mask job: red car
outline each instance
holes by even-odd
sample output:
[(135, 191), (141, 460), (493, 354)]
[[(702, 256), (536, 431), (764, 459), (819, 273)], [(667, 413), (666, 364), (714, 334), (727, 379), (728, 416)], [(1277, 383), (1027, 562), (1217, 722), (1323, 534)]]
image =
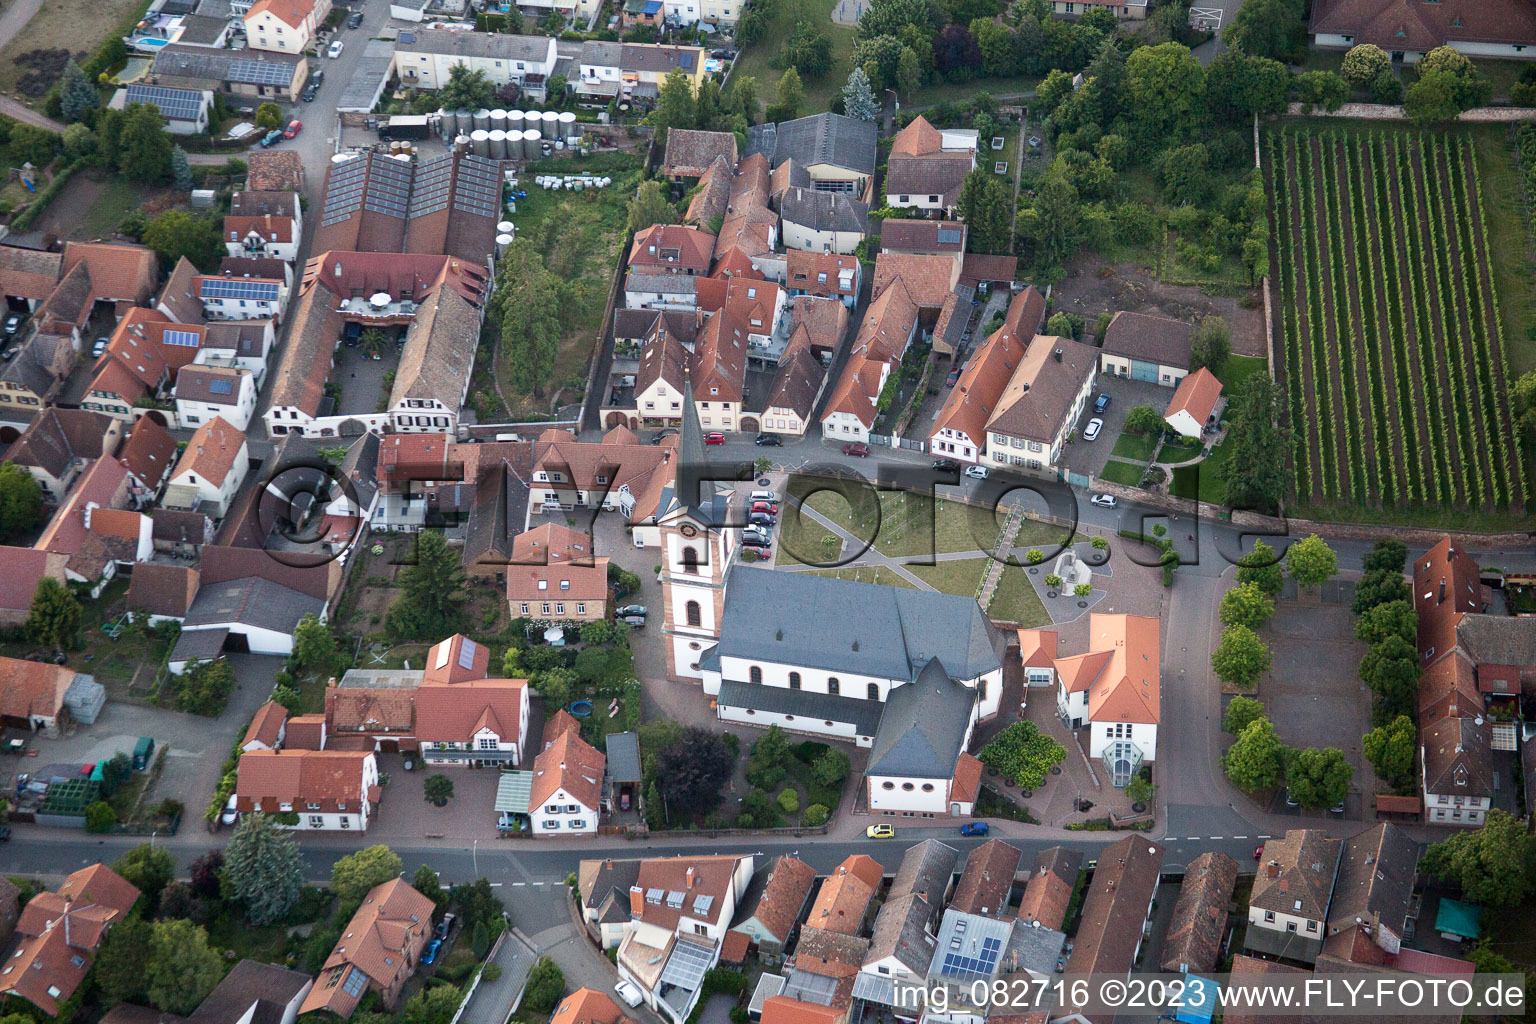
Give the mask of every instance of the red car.
[(1262, 860), (1264, 845), (1260, 844), (1255, 849), (1253, 855), (1255, 860)]
[(291, 139), (296, 137), (300, 132), (303, 126), (301, 121), (297, 120), (292, 120), (282, 134), (285, 139)]
[(723, 432), (710, 432), (705, 435), (704, 440), (706, 445), (722, 445), (726, 443), (726, 438)]
[(869, 449), (867, 444), (859, 442), (852, 442), (844, 445), (841, 452), (845, 455), (860, 457), (867, 457), (869, 453)]
[(755, 513), (760, 513), (772, 517), (776, 517), (777, 513), (777, 509), (776, 505), (766, 502), (754, 502), (750, 508), (750, 512)]

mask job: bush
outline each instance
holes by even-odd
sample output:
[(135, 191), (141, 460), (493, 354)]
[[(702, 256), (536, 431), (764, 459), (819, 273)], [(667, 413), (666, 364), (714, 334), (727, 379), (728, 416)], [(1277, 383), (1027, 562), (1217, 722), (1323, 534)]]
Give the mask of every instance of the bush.
[(813, 805), (821, 805), (825, 807), (829, 814), (834, 813), (840, 804), (841, 790), (837, 788), (823, 787), (813, 784), (808, 788), (808, 804)]
[(99, 834), (109, 832), (117, 825), (117, 816), (110, 804), (104, 801), (97, 801), (87, 807), (84, 815), (86, 832)]
[(797, 792), (793, 789), (785, 789), (777, 796), (777, 802), (786, 814), (793, 814), (798, 812), (800, 806)]
[(810, 804), (802, 816), (802, 824), (812, 827), (817, 827), (823, 825), (829, 820), (830, 814), (828, 808), (821, 804)]
[(979, 751), (978, 756), (988, 771), (997, 773), (1011, 780), (1020, 787), (1033, 790), (1042, 785), (1050, 769), (1066, 758), (1066, 750), (1049, 736), (1040, 733), (1033, 722), (1020, 721), (1008, 726)]
[(563, 973), (557, 964), (548, 957), (541, 957), (530, 971), (526, 985), (524, 999), (529, 1009), (539, 1013), (550, 1013), (556, 1008), (564, 991), (565, 983)]

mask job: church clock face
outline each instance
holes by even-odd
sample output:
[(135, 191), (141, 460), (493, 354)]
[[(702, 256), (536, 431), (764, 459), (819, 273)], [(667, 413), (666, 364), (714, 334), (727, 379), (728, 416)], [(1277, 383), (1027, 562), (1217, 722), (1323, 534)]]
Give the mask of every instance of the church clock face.
[(684, 523), (679, 528), (679, 533), (686, 538), (694, 538), (698, 533), (698, 529), (692, 523)]

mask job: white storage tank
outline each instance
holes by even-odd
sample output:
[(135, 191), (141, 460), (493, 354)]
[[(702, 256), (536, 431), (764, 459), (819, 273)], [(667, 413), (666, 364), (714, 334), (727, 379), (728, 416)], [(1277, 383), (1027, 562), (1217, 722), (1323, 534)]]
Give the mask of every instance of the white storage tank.
[(523, 157), (523, 141), (525, 133), (520, 129), (507, 130), (506, 135), (507, 139), (506, 143), (507, 151), (506, 160), (522, 161)]
[(489, 134), (487, 130), (476, 129), (470, 134), (471, 149), (475, 156), (489, 157)]
[(502, 220), (496, 226), (496, 230), (498, 234), (511, 234), (514, 230), (514, 223), (509, 220)]
[(513, 241), (513, 235), (509, 233), (501, 233), (496, 236), (495, 241), (495, 253), (499, 257)]
[(469, 110), (461, 108), (455, 112), (457, 131), (461, 134), (469, 135), (474, 130), (473, 117), (473, 112)]
[(492, 129), (488, 134), (489, 155), (492, 159), (499, 160), (506, 159), (507, 149), (507, 136), (505, 131), (500, 129)]
[(566, 139), (568, 143), (573, 144), (572, 140), (579, 138), (579, 130), (577, 126), (577, 114), (572, 111), (561, 111), (558, 116), (559, 133), (561, 137)]
[(507, 111), (507, 119), (506, 128), (509, 132), (513, 130), (523, 130), (525, 127), (525, 113), (520, 110)]
[(492, 109), (490, 112), (490, 130), (505, 130), (507, 126), (507, 111), (503, 109)]
[(475, 111), (472, 116), (475, 130), (490, 130), (490, 110), (486, 108), (482, 108)]
[(542, 136), (540, 131), (531, 128), (524, 133), (523, 150), (525, 160), (535, 160), (539, 159)]

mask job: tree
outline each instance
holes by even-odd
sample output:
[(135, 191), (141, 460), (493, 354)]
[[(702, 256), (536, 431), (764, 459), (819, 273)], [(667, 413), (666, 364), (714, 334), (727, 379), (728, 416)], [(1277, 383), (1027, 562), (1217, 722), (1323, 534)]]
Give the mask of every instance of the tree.
[(435, 773), (427, 778), (424, 783), (424, 793), (426, 801), (430, 802), (439, 807), (444, 806), (453, 795), (454, 787), (453, 781), (446, 775), (442, 773)]
[(1522, 821), (1502, 810), (1496, 808), (1489, 811), (1484, 826), (1478, 830), (1458, 833), (1428, 847), (1422, 862), (1423, 869), (1439, 879), (1459, 885), (1465, 897), (1476, 903), (1492, 907), (1512, 907), (1521, 903), (1532, 890), (1534, 876), (1527, 870), (1532, 850), (1532, 838)]
[(418, 534), (416, 540), (416, 562), (402, 569), (397, 580), (404, 593), (390, 607), (386, 617), (386, 627), (391, 634), (400, 637), (435, 641), (456, 631), (462, 617), (462, 603), (466, 596), (466, 579), (458, 553), (448, 548), (439, 531), (427, 530)]
[(1402, 573), (1406, 564), (1407, 550), (1403, 542), (1392, 539), (1384, 539), (1376, 542), (1371, 551), (1364, 556), (1362, 566), (1365, 572), (1388, 570)]
[[(1015, 73), (1018, 66), (1018, 53), (1014, 33), (1006, 26), (989, 17), (974, 19), (968, 26), (982, 57), (979, 72), (990, 77), (1003, 77)], [(978, 133), (982, 140), (989, 139), (994, 133)]]
[(1313, 534), (1291, 544), (1287, 552), (1285, 561), (1287, 574), (1301, 586), (1317, 586), (1336, 575), (1338, 571), (1336, 554), (1320, 536)]
[(934, 55), (936, 68), (945, 79), (954, 82), (964, 82), (973, 79), (982, 63), (981, 51), (974, 37), (964, 24), (949, 24), (934, 41)]
[(1050, 769), (1066, 758), (1066, 750), (1050, 736), (1040, 732), (1033, 722), (1017, 721), (1005, 728), (977, 752), (977, 756), (989, 772), (996, 772), (1022, 788), (1034, 789), (1043, 784)]
[(61, 136), (63, 148), (68, 156), (78, 159), (85, 159), (95, 155), (97, 151), (97, 138), (89, 126), (83, 123), (75, 122), (66, 126)]
[(38, 580), (24, 628), (25, 634), (35, 642), (63, 649), (73, 646), (83, 609), (79, 602), (63, 583), (52, 577), (46, 576)]
[(137, 916), (129, 916), (113, 925), (103, 939), (91, 969), (91, 976), (103, 1001), (108, 1004), (141, 1003), (145, 1000), (146, 976), (153, 930), (151, 923)]
[(336, 643), (330, 626), (311, 613), (304, 616), (293, 630), (293, 658), (300, 668), (312, 671), (322, 676), (329, 676), (336, 667), (337, 657)]
[(1222, 759), (1223, 768), (1230, 782), (1246, 792), (1252, 792), (1278, 785), (1284, 775), (1287, 748), (1276, 736), (1272, 723), (1266, 718), (1260, 717), (1251, 722), (1239, 735)]
[(486, 923), (482, 921), (475, 924), (471, 932), (471, 948), (477, 958), (484, 958), (489, 949), (491, 940), (490, 931)]
[(154, 847), (149, 844), (142, 844), (130, 850), (113, 865), (113, 870), (119, 875), (139, 889), (151, 904), (157, 900), (161, 891), (175, 876), (175, 863), (169, 852), (162, 847)]
[(221, 713), (235, 685), (234, 671), (229, 662), (220, 656), (219, 660), (193, 662), (176, 680), (177, 710), (212, 718)]
[(1255, 0), (1251, 3), (1244, 3), (1222, 33), (1222, 39), (1228, 46), (1248, 55), (1283, 60), (1300, 46), (1305, 25), (1302, 4), (1297, 0)]
[(1221, 641), (1212, 656), (1212, 668), (1222, 681), (1244, 688), (1250, 688), (1271, 665), (1271, 654), (1260, 638), (1249, 627), (1242, 625), (1228, 625), (1223, 631)]
[(1374, 717), (1378, 725), (1401, 714), (1412, 715), (1416, 705), (1419, 661), (1415, 646), (1398, 635), (1391, 635), (1371, 647), (1361, 660), (1359, 671), (1361, 678), (1377, 696)]
[(879, 110), (869, 79), (862, 67), (856, 66), (850, 73), (842, 91), (845, 115), (859, 120), (871, 122), (875, 121)]
[(440, 108), (448, 110), (478, 110), (494, 106), (496, 99), (496, 88), (483, 70), (470, 70), (465, 64), (455, 64), (450, 67), (448, 80), (440, 86), (437, 97)]
[(1137, 405), (1127, 412), (1124, 426), (1126, 430), (1138, 434), (1156, 434), (1161, 432), (1165, 422), (1163, 416), (1153, 407), (1149, 405)]
[(668, 200), (663, 183), (657, 180), (641, 182), (635, 197), (628, 202), (628, 225), (631, 232), (637, 233), (659, 223), (666, 224), (676, 221), (676, 210)]
[(224, 855), (222, 851), (212, 850), (195, 859), (190, 868), (190, 883), (193, 894), (201, 899), (210, 900), (219, 899), (221, 890), (221, 877), (224, 867)]
[(299, 898), (303, 882), (303, 863), (299, 847), (292, 837), (279, 830), (272, 820), (260, 812), (244, 815), (225, 850), (225, 872), (234, 896), (246, 906), (245, 918), (251, 925), (264, 926), (282, 918)]
[(1264, 717), (1264, 705), (1258, 700), (1240, 695), (1232, 698), (1228, 705), (1223, 717), (1223, 731), (1233, 735), (1241, 735), (1249, 724)]
[(334, 862), (332, 870), (330, 887), (342, 904), (359, 903), (375, 887), (400, 875), (403, 867), (401, 858), (386, 845), (374, 845), (345, 856)]
[(1400, 636), (1406, 643), (1414, 644), (1417, 633), (1417, 615), (1411, 603), (1405, 600), (1396, 600), (1372, 606), (1356, 621), (1355, 634), (1357, 638), (1369, 644), (1376, 644), (1391, 636)]
[(1277, 511), (1290, 481), (1285, 459), (1290, 435), (1279, 423), (1280, 398), (1277, 387), (1268, 374), (1253, 374), (1241, 386), (1229, 414), (1229, 428), (1225, 445), (1234, 446), (1228, 459), (1222, 463), (1219, 471), (1227, 485), (1228, 507), (1271, 514)]
[(100, 94), (97, 88), (84, 73), (72, 57), (65, 62), (60, 85), (60, 108), (63, 119), (67, 122), (80, 122), (87, 112), (100, 106)]
[[(363, 330), (359, 336), (359, 349), (362, 354), (368, 356), (377, 355), (381, 357), (388, 351), (390, 344), (390, 337), (382, 328), (371, 327)], [(335, 461), (339, 461), (344, 455), (345, 449), (337, 449), (338, 455)]]
[(204, 272), (215, 270), (224, 255), (224, 247), (220, 234), (221, 226), (210, 218), (193, 214), (185, 210), (171, 209), (156, 215), (146, 225), (142, 239), (143, 244), (156, 251), (164, 267), (173, 267), (183, 256)]
[(266, 101), (257, 107), (253, 120), (256, 127), (263, 130), (270, 130), (280, 127), (282, 123), (282, 112), (280, 107), (276, 102)]
[(149, 183), (161, 182), (169, 174), (172, 145), (172, 137), (166, 130), (167, 121), (154, 104), (128, 103), (118, 131), (117, 148), (119, 170), (131, 180)]
[(1379, 726), (1363, 737), (1363, 747), (1366, 758), (1372, 765), (1377, 776), (1395, 789), (1403, 789), (1412, 782), (1417, 733), (1413, 720), (1407, 715), (1398, 715), (1385, 725)]
[(811, 764), (811, 778), (819, 785), (825, 788), (834, 787), (847, 778), (851, 767), (849, 756), (845, 752), (831, 747)]
[[(1135, 143), (1146, 152), (1182, 137), (1201, 121), (1205, 100), (1205, 72), (1198, 61), (1183, 44), (1170, 42), (1136, 49), (1126, 58), (1125, 91), (1125, 108), (1129, 113)], [(1255, 0), (1261, 4), (1271, 0)]]
[(749, 122), (754, 121), (758, 115), (759, 103), (756, 90), (756, 78), (752, 76), (733, 74), (724, 98), (728, 109), (732, 112), (747, 118)]
[(816, 22), (801, 19), (772, 60), (775, 68), (794, 68), (804, 76), (817, 77), (826, 73), (832, 66), (832, 41)]
[(555, 1008), (564, 992), (564, 976), (558, 965), (548, 957), (540, 957), (529, 973), (524, 994), (524, 999), (530, 1009), (539, 1013), (548, 1013)]
[(1289, 796), (1306, 809), (1332, 808), (1341, 805), (1347, 796), (1354, 769), (1341, 750), (1334, 748), (1307, 748), (1293, 752), (1287, 763), (1286, 780)]
[(1295, 79), (1295, 98), (1307, 107), (1314, 109), (1320, 108), (1330, 112), (1339, 109), (1349, 97), (1349, 87), (1342, 77), (1332, 71), (1306, 71)]
[(1345, 54), (1340, 67), (1340, 75), (1355, 88), (1365, 88), (1384, 72), (1391, 75), (1391, 62), (1386, 52), (1374, 44), (1362, 43), (1354, 46)]
[(1415, 124), (1423, 127), (1443, 125), (1455, 120), (1462, 109), (1459, 100), (1459, 84), (1454, 76), (1444, 72), (1421, 73), (1418, 80), (1408, 87), (1403, 104), (1404, 111)]
[(1219, 378), (1230, 355), (1230, 329), (1226, 321), (1217, 315), (1204, 318), (1191, 337), (1190, 371), (1204, 367)]
[(979, 167), (967, 173), (963, 181), (958, 201), (959, 216), (968, 226), (968, 247), (974, 251), (995, 254), (1007, 251), (1011, 240), (1011, 231), (1008, 220), (1011, 208), (1007, 191), (997, 177)]
[(1400, 569), (1387, 568), (1366, 571), (1356, 589), (1351, 609), (1358, 615), (1364, 615), (1369, 609), (1378, 605), (1397, 601), (1412, 602), (1412, 592)]
[(462, 991), (451, 983), (421, 989), (408, 1000), (404, 1010), (405, 1024), (450, 1024), (463, 999)]
[(1239, 584), (1252, 583), (1271, 597), (1277, 596), (1282, 588), (1283, 578), (1281, 565), (1272, 548), (1262, 540), (1256, 540), (1250, 551), (1237, 562), (1236, 580)]
[(99, 800), (86, 807), (84, 814), (84, 825), (87, 832), (93, 834), (101, 834), (111, 831), (117, 823), (117, 816), (111, 804), (103, 800)]
[(1447, 76), (1447, 80), (1453, 83), (1457, 103), (1461, 110), (1486, 104), (1491, 96), (1491, 85), (1479, 75), (1473, 63), (1468, 57), (1452, 47), (1443, 45), (1427, 52), (1414, 67), (1422, 80), (1426, 75)]
[(1220, 602), (1219, 619), (1225, 625), (1242, 625), (1254, 630), (1267, 622), (1274, 612), (1275, 608), (1272, 598), (1254, 583), (1240, 583), (1225, 594)]
[(438, 873), (428, 865), (424, 864), (419, 867), (412, 880), (412, 887), (417, 891), (426, 896), (440, 906), (446, 903), (449, 897), (447, 892), (443, 889)]
[(1207, 93), (1219, 119), (1228, 123), (1246, 123), (1256, 114), (1271, 114), (1283, 112), (1286, 106), (1292, 78), (1285, 65), (1267, 57), (1247, 55), (1229, 48), (1217, 56), (1207, 70)]
[(767, 119), (775, 123), (798, 118), (803, 100), (803, 87), (800, 75), (794, 67), (789, 67), (784, 72), (778, 84), (775, 103), (768, 108)]
[(893, 86), (907, 95), (909, 101), (913, 91), (921, 84), (923, 75), (921, 63), (914, 49), (909, 46), (902, 48), (898, 56)]
[(172, 150), (170, 165), (174, 188), (181, 192), (191, 192), (195, 184), (189, 159), (185, 150), (177, 144)]
[(209, 947), (207, 930), (187, 920), (161, 920), (154, 923), (150, 934), (149, 955), (145, 973), (146, 993), (151, 1004), (159, 1009), (178, 1014), (189, 1014), (219, 982), (223, 973), (222, 959), (217, 951)]
[(664, 143), (667, 129), (673, 127), (690, 128), (696, 123), (696, 115), (693, 88), (685, 72), (675, 69), (666, 75), (658, 90), (657, 106), (646, 118), (655, 130), (658, 144)]
[(721, 787), (729, 777), (734, 763), (734, 758), (719, 735), (697, 727), (690, 727), (683, 730), (675, 742), (658, 752), (656, 759), (656, 775), (660, 792), (668, 807), (678, 811), (706, 812), (718, 803)]
[(533, 241), (520, 235), (504, 252), (498, 263), (498, 290), (491, 304), (492, 316), (499, 326), (501, 344), (510, 351), (511, 384), (524, 394), (537, 394), (552, 370), (560, 335), (558, 279), (549, 272), (542, 255)]
[(1165, 196), (1176, 205), (1202, 205), (1209, 197), (1213, 187), (1209, 164), (1209, 153), (1204, 143), (1195, 143), (1166, 151), (1160, 157), (1158, 163), (1159, 177), (1163, 185)]
[(471, 928), (479, 924), (498, 925), (504, 913), (504, 905), (495, 895), (487, 879), (481, 878), (468, 885), (457, 886), (453, 893), (453, 904), (464, 925)]

